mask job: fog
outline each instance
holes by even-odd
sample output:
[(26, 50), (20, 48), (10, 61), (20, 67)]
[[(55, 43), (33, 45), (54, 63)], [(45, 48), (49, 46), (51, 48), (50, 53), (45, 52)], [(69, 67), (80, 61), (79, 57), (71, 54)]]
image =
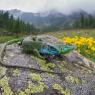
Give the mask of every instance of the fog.
[(0, 9), (4, 9), (4, 10), (8, 9), (6, 10), (13, 9), (18, 9), (29, 12), (37, 12), (42, 11), (42, 12), (44, 11), (55, 10), (68, 14), (74, 11), (80, 10), (80, 9), (84, 10), (88, 12), (92, 12), (95, 11), (94, 8), (95, 10), (95, 0), (0, 0)]

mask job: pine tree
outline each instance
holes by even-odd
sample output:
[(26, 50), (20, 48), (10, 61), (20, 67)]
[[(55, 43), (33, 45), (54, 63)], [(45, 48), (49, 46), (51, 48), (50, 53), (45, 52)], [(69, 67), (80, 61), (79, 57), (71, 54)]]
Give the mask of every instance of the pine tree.
[(13, 31), (17, 36), (17, 38), (20, 32), (21, 32), (20, 21), (18, 18), (15, 22), (14, 26), (14, 30)]
[(81, 13), (80, 16), (81, 14), (80, 21), (80, 27), (83, 28), (85, 27), (85, 18), (84, 14)]
[(89, 15), (88, 20), (89, 18), (89, 28), (94, 28), (94, 19), (92, 15)]
[(14, 19), (14, 18), (11, 14), (10, 16), (8, 12), (6, 12), (0, 11), (0, 28), (6, 29), (8, 32), (14, 34), (18, 36), (20, 32), (21, 33), (22, 32), (23, 33), (27, 32), (28, 33), (32, 33), (36, 30), (34, 26), (29, 24), (30, 23), (27, 24), (22, 21), (18, 18), (19, 19)]

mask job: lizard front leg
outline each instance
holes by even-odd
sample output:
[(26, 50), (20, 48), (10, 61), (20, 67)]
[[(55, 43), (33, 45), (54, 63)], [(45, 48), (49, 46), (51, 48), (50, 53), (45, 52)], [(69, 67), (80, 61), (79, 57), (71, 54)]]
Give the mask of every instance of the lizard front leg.
[(46, 58), (42, 57), (37, 49), (34, 49), (33, 51), (35, 56), (39, 57), (38, 58), (44, 59)]

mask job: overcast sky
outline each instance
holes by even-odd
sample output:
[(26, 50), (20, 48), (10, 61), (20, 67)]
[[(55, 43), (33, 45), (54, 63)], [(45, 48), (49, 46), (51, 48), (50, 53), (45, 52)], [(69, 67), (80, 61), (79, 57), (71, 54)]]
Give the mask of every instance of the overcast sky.
[(94, 8), (95, 10), (95, 0), (0, 0), (0, 9), (8, 9), (6, 10), (11, 9), (19, 9), (25, 11), (32, 12), (36, 12), (43, 11), (54, 10), (54, 9), (64, 12), (62, 13), (66, 12), (64, 13), (69, 13), (75, 10), (82, 9), (88, 11), (86, 12), (91, 12), (95, 11)]

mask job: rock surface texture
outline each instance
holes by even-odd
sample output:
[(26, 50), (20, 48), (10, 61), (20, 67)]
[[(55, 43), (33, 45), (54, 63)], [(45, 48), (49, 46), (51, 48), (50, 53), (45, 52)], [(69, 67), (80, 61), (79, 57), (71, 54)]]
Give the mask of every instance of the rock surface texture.
[[(22, 50), (20, 46), (16, 44), (11, 44), (13, 45), (8, 45), (6, 48), (3, 60), (4, 64), (9, 65), (11, 66), (9, 68), (9, 66), (7, 67), (0, 65), (0, 95), (95, 95), (95, 72), (81, 65), (77, 64), (77, 62), (81, 61), (79, 60), (72, 62), (69, 59), (69, 62), (66, 61), (50, 63), (46, 63), (46, 61), (38, 58), (32, 55), (30, 55), (22, 53)], [(74, 56), (72, 59), (72, 61), (74, 60)], [(76, 64), (74, 64), (75, 62)]]

